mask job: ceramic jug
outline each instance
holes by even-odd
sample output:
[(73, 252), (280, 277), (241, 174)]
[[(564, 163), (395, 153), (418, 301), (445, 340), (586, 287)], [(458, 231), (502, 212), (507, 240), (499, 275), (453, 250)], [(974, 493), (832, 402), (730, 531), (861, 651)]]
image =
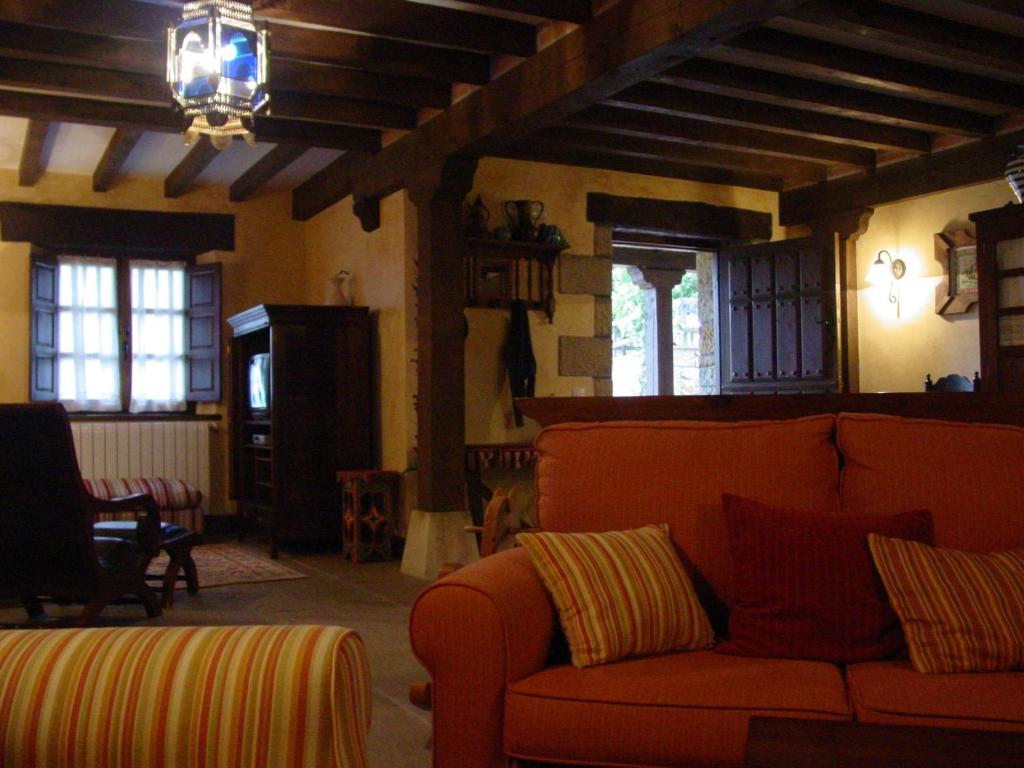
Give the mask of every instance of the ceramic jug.
[(528, 200), (505, 201), (505, 211), (509, 221), (509, 225), (512, 229), (513, 239), (523, 241), (536, 241), (538, 233), (538, 223), (544, 212), (543, 202)]

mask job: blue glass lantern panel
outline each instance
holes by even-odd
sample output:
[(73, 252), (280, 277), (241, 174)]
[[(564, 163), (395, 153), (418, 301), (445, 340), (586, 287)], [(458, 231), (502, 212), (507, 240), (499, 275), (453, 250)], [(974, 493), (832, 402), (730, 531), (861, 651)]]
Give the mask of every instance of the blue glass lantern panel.
[(210, 95), (216, 91), (218, 76), (215, 57), (209, 46), (210, 25), (206, 19), (198, 19), (180, 24), (177, 29), (178, 91), (184, 99), (198, 98)]
[(256, 52), (256, 32), (245, 32), (225, 25), (222, 29), (220, 53), (222, 74), (227, 81), (222, 80), (221, 87), (227, 86), (230, 90), (231, 95), (237, 96), (250, 100), (258, 88), (258, 62)]

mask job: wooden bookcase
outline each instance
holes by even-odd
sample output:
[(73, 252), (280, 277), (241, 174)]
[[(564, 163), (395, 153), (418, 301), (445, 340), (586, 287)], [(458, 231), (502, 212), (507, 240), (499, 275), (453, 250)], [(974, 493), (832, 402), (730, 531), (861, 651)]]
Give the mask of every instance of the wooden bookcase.
[[(268, 537), (271, 556), (276, 558), (279, 541), (341, 543), (340, 494), (335, 473), (341, 469), (368, 469), (374, 466), (369, 312), (367, 308), (283, 305), (260, 305), (227, 319), (233, 331), (232, 354), (232, 423), (231, 434), (232, 492), (243, 518), (243, 531), (263, 530)], [(249, 362), (254, 354), (270, 352), (269, 415), (255, 419), (249, 408)]]
[(969, 218), (976, 223), (981, 389), (985, 392), (1024, 391), (1024, 205), (1008, 205), (1002, 208), (970, 214)]

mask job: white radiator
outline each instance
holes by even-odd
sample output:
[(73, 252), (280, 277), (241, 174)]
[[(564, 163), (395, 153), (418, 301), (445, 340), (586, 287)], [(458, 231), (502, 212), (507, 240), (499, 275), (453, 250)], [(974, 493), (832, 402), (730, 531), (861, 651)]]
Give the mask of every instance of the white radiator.
[(215, 427), (208, 421), (126, 421), (88, 422), (74, 421), (71, 425), (82, 476), (87, 479), (107, 479), (161, 477), (185, 480), (203, 491), (204, 507), (208, 507), (210, 497), (210, 456), (211, 432)]

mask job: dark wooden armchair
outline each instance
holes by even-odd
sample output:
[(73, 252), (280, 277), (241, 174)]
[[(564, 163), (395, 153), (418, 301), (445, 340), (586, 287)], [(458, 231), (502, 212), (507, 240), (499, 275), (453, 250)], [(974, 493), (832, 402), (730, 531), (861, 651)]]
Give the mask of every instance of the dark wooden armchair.
[[(0, 405), (0, 597), (20, 599), (33, 620), (42, 617), (42, 599), (86, 604), (76, 623), (83, 627), (93, 622), (106, 605), (123, 596), (134, 595), (141, 599), (149, 616), (160, 615), (160, 605), (145, 580), (146, 567), (158, 550), (160, 531), (159, 513), (152, 496), (139, 495), (108, 501), (95, 499), (85, 489), (77, 462), (69, 420), (62, 405), (46, 404)], [(137, 541), (93, 536), (97, 511), (141, 511)]]

